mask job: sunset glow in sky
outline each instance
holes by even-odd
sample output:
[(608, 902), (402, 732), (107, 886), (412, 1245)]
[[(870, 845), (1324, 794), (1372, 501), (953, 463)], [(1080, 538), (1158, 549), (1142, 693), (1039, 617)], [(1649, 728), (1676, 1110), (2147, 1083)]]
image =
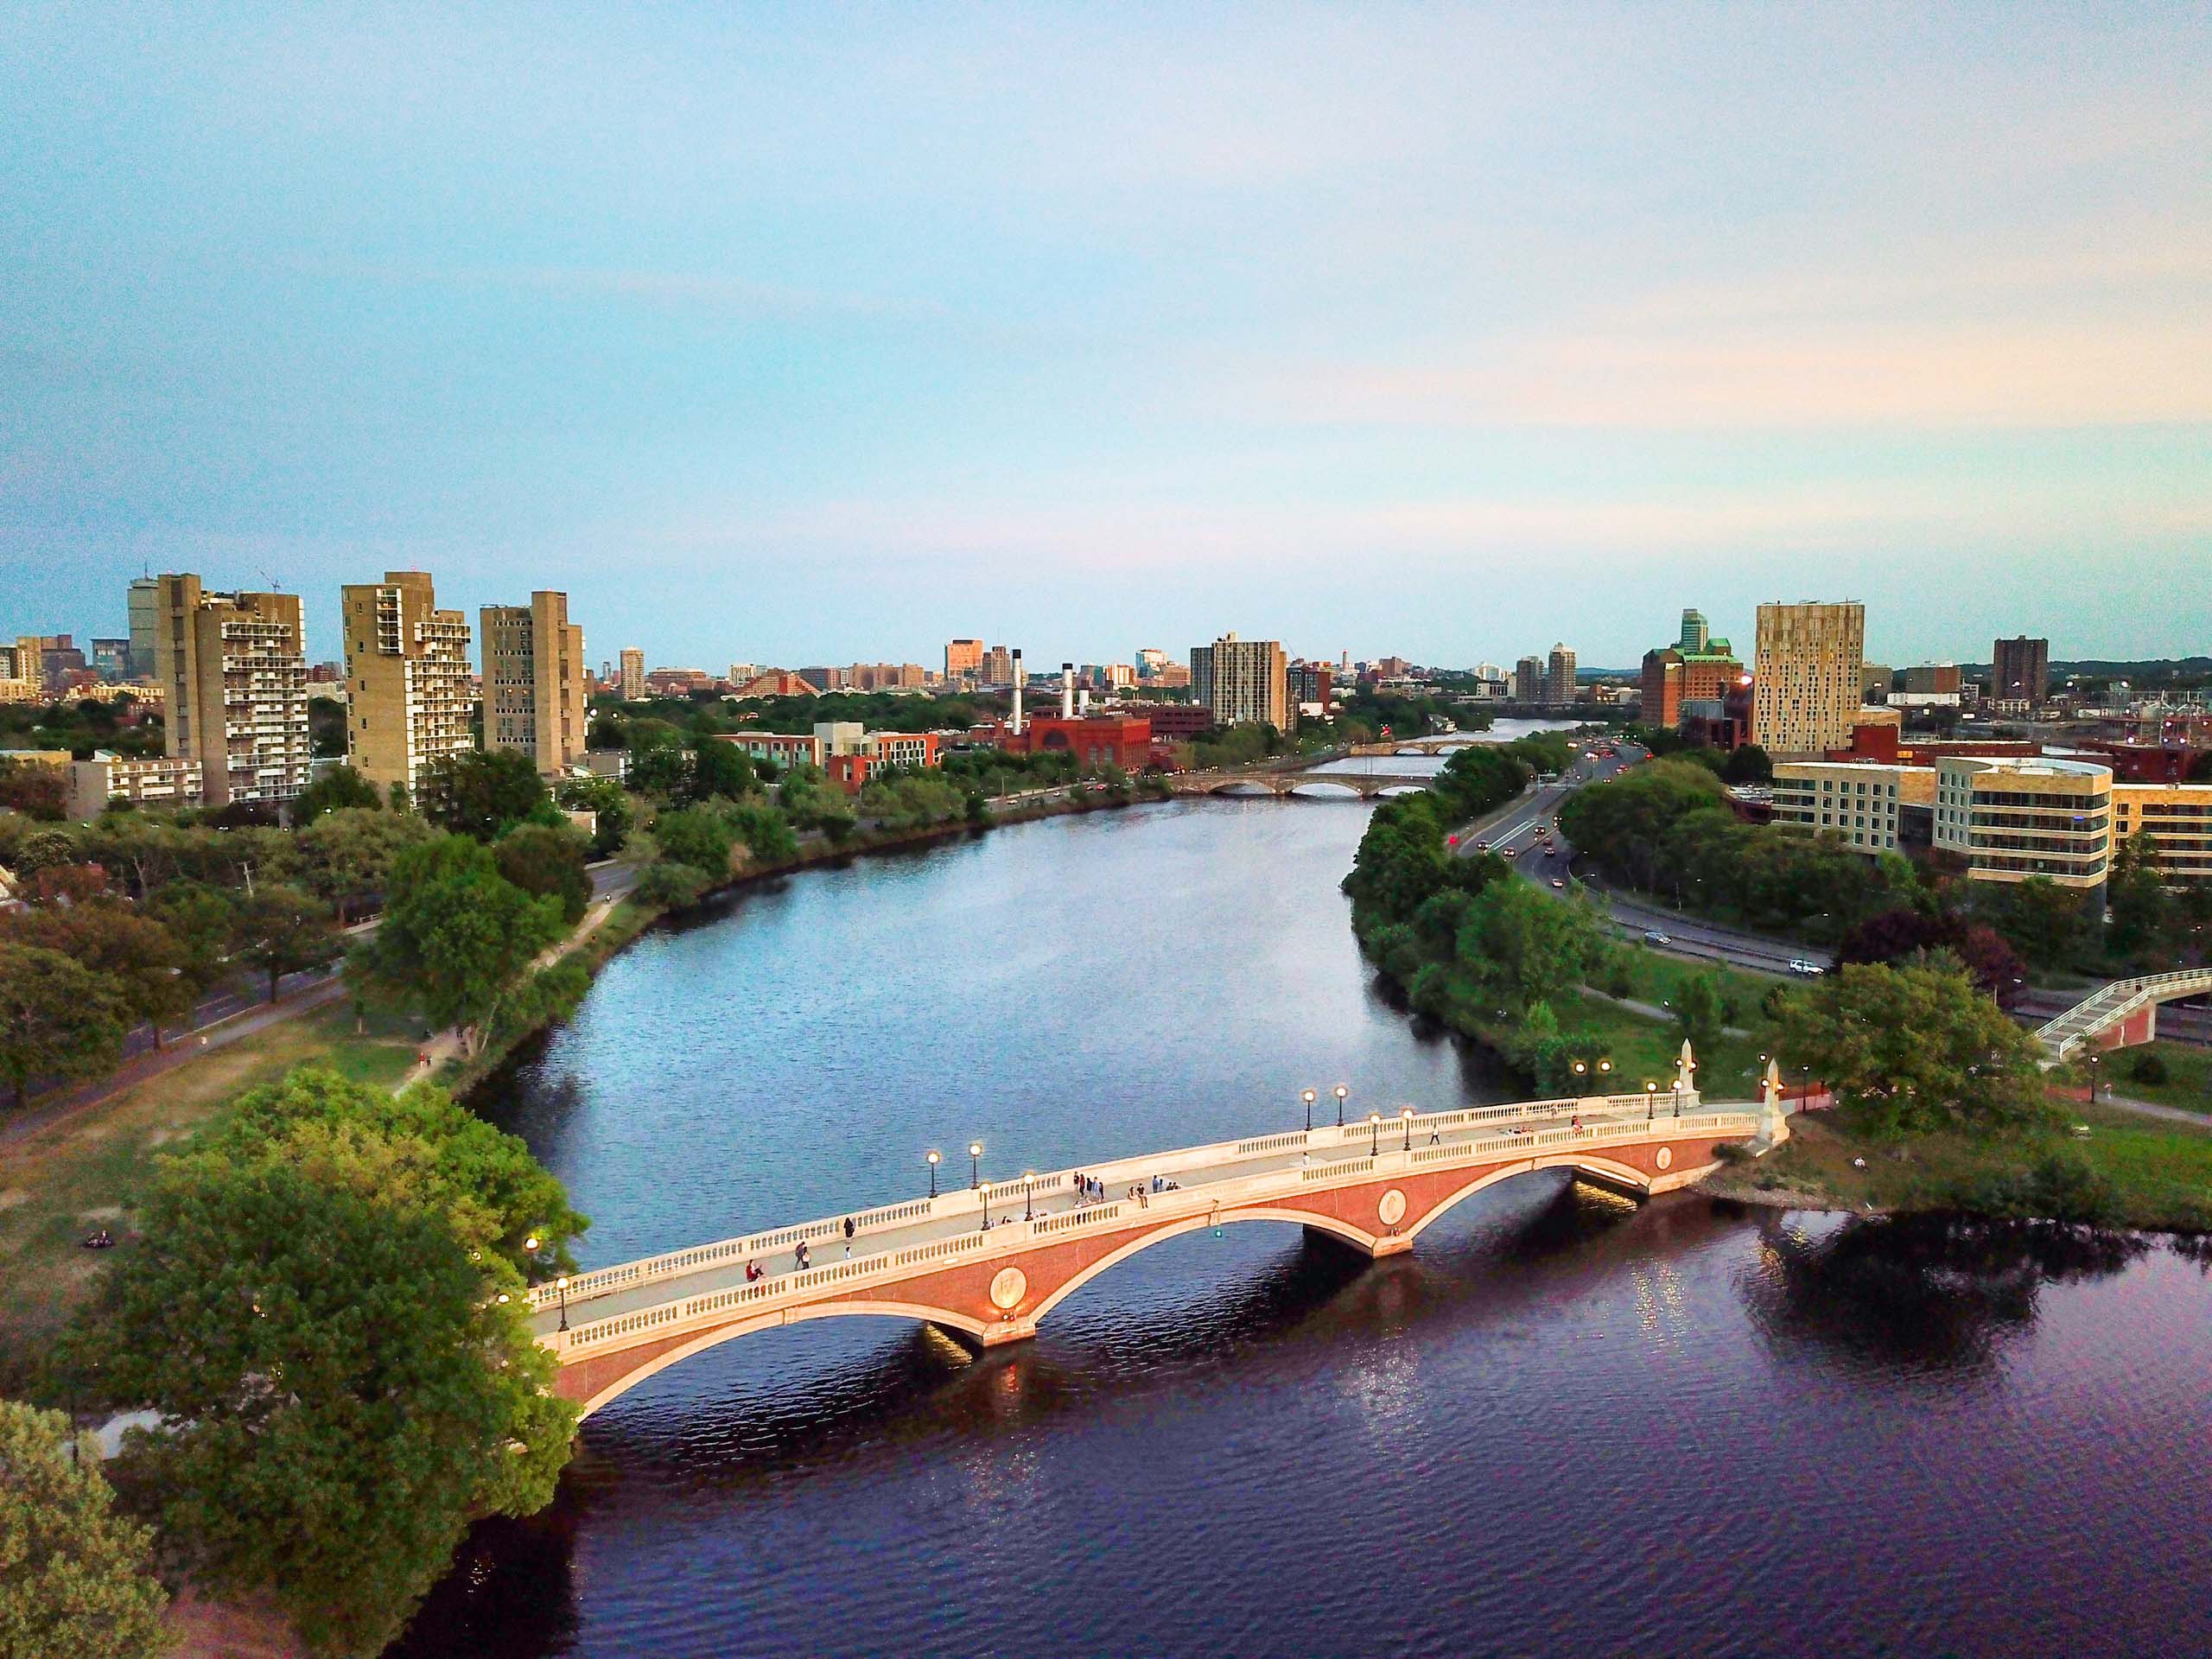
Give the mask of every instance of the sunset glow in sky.
[(1116, 660), (1237, 629), (1306, 652), (1502, 661), (1563, 638), (1590, 664), (1629, 664), (1693, 603), (1745, 646), (1761, 598), (1863, 598), (1874, 658), (1986, 657), (1993, 633), (2049, 632), (2057, 658), (2212, 651), (2212, 35), (2201, 5), (841, 8), (12, 6), (0, 13), (0, 632), (124, 632), (122, 583), (147, 566), (306, 594), (313, 655), (337, 656), (336, 584), (417, 566), (464, 607), (563, 586), (596, 660), (639, 643), (654, 663), (930, 661), (952, 633), (1025, 645), (1033, 661)]

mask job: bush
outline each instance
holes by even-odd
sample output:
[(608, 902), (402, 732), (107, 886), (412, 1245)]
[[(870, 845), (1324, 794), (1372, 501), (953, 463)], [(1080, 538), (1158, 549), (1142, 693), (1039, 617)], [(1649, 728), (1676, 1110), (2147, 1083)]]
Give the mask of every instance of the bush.
[(635, 885), (635, 896), (640, 903), (667, 910), (679, 910), (696, 902), (709, 884), (705, 874), (690, 864), (664, 858), (647, 866)]
[(2164, 1058), (2154, 1052), (2146, 1052), (2134, 1058), (2128, 1072), (2134, 1081), (2154, 1086), (2164, 1085), (2171, 1080), (2170, 1068)]
[(713, 882), (728, 875), (734, 836), (731, 827), (721, 813), (709, 808), (693, 807), (662, 812), (654, 822), (653, 831), (665, 858), (692, 866)]
[(1985, 1177), (1955, 1193), (1957, 1207), (1973, 1213), (2008, 1219), (2037, 1219), (2085, 1225), (2107, 1225), (2118, 1218), (2119, 1206), (2109, 1182), (2075, 1154), (2056, 1152), (2044, 1154), (2028, 1170)]

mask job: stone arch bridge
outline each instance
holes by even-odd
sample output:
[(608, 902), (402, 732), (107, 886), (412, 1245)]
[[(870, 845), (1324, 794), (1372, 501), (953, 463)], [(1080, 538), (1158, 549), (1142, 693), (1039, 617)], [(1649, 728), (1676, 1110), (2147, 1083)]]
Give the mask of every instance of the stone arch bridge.
[(533, 1330), (560, 1362), (557, 1391), (590, 1414), (654, 1373), (695, 1353), (759, 1331), (826, 1317), (874, 1315), (929, 1321), (983, 1348), (1030, 1338), (1052, 1309), (1090, 1280), (1143, 1249), (1189, 1231), (1249, 1221), (1292, 1222), (1373, 1258), (1411, 1250), (1421, 1230), (1471, 1193), (1533, 1172), (1556, 1167), (1639, 1197), (1687, 1185), (1717, 1166), (1723, 1147), (1746, 1142), (1761, 1153), (1789, 1136), (1778, 1075), (1770, 1065), (1760, 1103), (1713, 1106), (1699, 1098), (1687, 1044), (1675, 1087), (1664, 1093), (1545, 1100), (1276, 1133), (1085, 1166), (1104, 1195), (1080, 1192), (1073, 1171), (1059, 1171), (856, 1212), (850, 1241), (841, 1215), (598, 1269), (531, 1290)]
[(1372, 800), (1393, 790), (1425, 790), (1434, 779), (1427, 775), (1296, 769), (1273, 769), (1255, 766), (1172, 774), (1169, 784), (1176, 795), (1212, 795), (1258, 787), (1281, 798), (1308, 791), (1307, 798), (1325, 798), (1315, 786), (1328, 785), (1331, 793), (1351, 793), (1362, 800)]

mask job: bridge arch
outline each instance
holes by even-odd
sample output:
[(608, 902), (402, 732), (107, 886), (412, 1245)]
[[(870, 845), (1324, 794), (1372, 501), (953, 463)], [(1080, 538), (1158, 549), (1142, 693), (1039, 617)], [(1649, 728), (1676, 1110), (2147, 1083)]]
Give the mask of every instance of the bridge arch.
[(1547, 1169), (1567, 1168), (1609, 1185), (1643, 1195), (1650, 1192), (1649, 1178), (1643, 1173), (1624, 1164), (1588, 1154), (1565, 1153), (1537, 1157), (1478, 1175), (1440, 1199), (1403, 1234), (1409, 1242), (1467, 1198), (1494, 1185)]
[(1166, 1224), (1128, 1241), (1070, 1277), (1052, 1291), (1025, 1316), (1033, 1325), (1077, 1290), (1135, 1255), (1167, 1240), (1214, 1226), (1255, 1221), (1289, 1224), (1329, 1234), (1364, 1252), (1371, 1252), (1379, 1242), (1377, 1236), (1330, 1216), (1306, 1211), (1273, 1206), (1256, 1206), (1224, 1212), (1218, 1216), (1198, 1215)]
[(850, 1316), (889, 1318), (949, 1327), (982, 1341), (987, 1327), (974, 1318), (943, 1308), (890, 1300), (823, 1302), (766, 1313), (703, 1331), (610, 1379), (607, 1384), (578, 1402), (580, 1421), (663, 1370), (710, 1349), (761, 1331), (820, 1319)]

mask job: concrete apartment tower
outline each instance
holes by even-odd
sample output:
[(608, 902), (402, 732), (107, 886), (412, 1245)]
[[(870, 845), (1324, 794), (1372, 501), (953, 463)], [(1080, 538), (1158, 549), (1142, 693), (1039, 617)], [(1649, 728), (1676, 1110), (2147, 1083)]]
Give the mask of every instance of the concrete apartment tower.
[(588, 726), (584, 631), (569, 621), (564, 593), (535, 590), (527, 606), (486, 606), (480, 612), (485, 747), (489, 751), (514, 750), (529, 757), (543, 776), (556, 777), (582, 760)]
[(2040, 703), (2047, 696), (2049, 682), (2049, 640), (2020, 637), (1994, 640), (1991, 696), (1995, 701)]
[(1515, 701), (1528, 704), (1540, 704), (1545, 701), (1546, 687), (1546, 668), (1542, 659), (1534, 656), (1525, 656), (1517, 660), (1512, 680), (1512, 693)]
[(1863, 604), (1854, 601), (1831, 603), (1808, 601), (1795, 604), (1767, 603), (1758, 607), (1751, 739), (1773, 756), (1806, 756), (1847, 747), (1861, 702), (1865, 618)]
[(620, 653), (620, 691), (622, 700), (628, 702), (642, 700), (645, 695), (644, 653), (639, 647), (624, 647)]
[(1286, 733), (1294, 728), (1295, 711), (1288, 698), (1287, 657), (1279, 642), (1268, 640), (1243, 641), (1232, 632), (1216, 640), (1211, 646), (1194, 646), (1191, 655), (1193, 700), (1211, 709), (1215, 723), (1223, 727), (1259, 721)]
[(145, 576), (130, 582), (127, 592), (127, 612), (129, 621), (129, 672), (135, 677), (149, 677), (156, 673), (161, 610), (161, 587), (158, 578)]
[(417, 798), (431, 766), (444, 756), (468, 752), (475, 746), (470, 723), (474, 703), (468, 657), (470, 631), (463, 612), (436, 609), (432, 577), (424, 572), (392, 571), (378, 584), (346, 584), (340, 591), (348, 696), (347, 728), (351, 764), (381, 791), (398, 783)]
[(164, 747), (170, 758), (199, 760), (205, 801), (216, 807), (234, 803), (283, 804), (302, 793), (309, 779), (312, 754), (302, 609), (299, 595), (277, 593), (211, 593), (193, 574), (165, 574), (156, 579), (154, 671), (167, 700)]
[(984, 654), (984, 642), (978, 639), (955, 639), (947, 643), (944, 652), (944, 676), (948, 682), (956, 684), (975, 678), (981, 674)]
[(1546, 704), (1557, 708), (1570, 707), (1575, 700), (1577, 654), (1561, 643), (1555, 643), (1549, 654), (1546, 675)]

